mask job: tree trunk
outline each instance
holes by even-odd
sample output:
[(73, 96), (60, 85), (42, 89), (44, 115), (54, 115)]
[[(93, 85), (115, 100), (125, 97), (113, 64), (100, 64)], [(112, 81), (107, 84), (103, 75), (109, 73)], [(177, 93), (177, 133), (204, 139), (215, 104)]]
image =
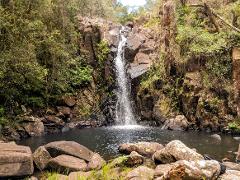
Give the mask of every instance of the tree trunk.
[(162, 9), (162, 13), (161, 32), (161, 38), (162, 36), (161, 43), (161, 54), (163, 54), (166, 73), (168, 76), (171, 75), (171, 70), (175, 63), (176, 55), (175, 51), (177, 49), (175, 41), (177, 33), (176, 20), (176, 7), (175, 2), (171, 0), (167, 0), (163, 5)]
[(239, 16), (238, 17), (234, 11), (232, 11), (233, 20), (232, 21), (232, 25), (236, 27), (238, 27), (238, 23), (237, 23)]

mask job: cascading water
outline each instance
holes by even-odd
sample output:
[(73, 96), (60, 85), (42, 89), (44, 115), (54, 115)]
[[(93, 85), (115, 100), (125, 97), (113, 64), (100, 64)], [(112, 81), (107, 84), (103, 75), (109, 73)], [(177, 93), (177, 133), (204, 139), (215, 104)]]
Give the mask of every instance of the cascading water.
[(127, 39), (124, 34), (125, 28), (124, 30), (124, 26), (120, 32), (120, 39), (118, 47), (117, 55), (115, 59), (116, 74), (117, 80), (118, 89), (117, 90), (117, 95), (116, 114), (116, 123), (122, 125), (135, 125), (136, 121), (133, 112), (130, 99), (130, 86), (128, 82), (127, 74), (125, 66), (126, 66), (124, 54), (124, 46), (126, 45)]

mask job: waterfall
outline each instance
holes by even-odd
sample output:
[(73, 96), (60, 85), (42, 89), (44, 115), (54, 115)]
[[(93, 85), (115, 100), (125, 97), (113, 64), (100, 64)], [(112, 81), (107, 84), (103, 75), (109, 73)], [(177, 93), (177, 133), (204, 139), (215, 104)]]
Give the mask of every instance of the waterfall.
[(133, 112), (130, 99), (130, 92), (131, 86), (128, 80), (128, 78), (126, 70), (126, 64), (124, 54), (124, 48), (126, 44), (127, 40), (124, 33), (125, 31), (124, 26), (120, 32), (120, 39), (117, 52), (117, 55), (115, 59), (116, 74), (117, 80), (117, 86), (118, 84), (117, 93), (116, 113), (116, 123), (122, 125), (135, 125), (136, 121)]

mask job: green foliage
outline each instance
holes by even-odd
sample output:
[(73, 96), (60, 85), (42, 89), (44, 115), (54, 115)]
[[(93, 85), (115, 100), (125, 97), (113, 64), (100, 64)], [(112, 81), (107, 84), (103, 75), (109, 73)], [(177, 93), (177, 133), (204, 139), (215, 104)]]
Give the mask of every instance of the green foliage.
[(147, 28), (152, 28), (158, 26), (160, 22), (159, 18), (150, 18), (148, 22), (147, 20), (147, 23), (143, 26)]
[[(16, 102), (33, 107), (43, 107), (56, 98), (66, 93), (72, 92), (76, 88), (88, 84), (92, 79), (92, 68), (85, 63), (85, 59), (79, 55), (79, 43), (80, 35), (76, 27), (75, 16), (79, 13), (83, 14), (88, 11), (83, 5), (87, 3), (92, 6), (92, 2), (84, 0), (74, 0), (70, 2), (59, 0), (50, 1), (48, 0), (39, 1), (23, 0), (18, 0), (14, 1), (1, 1), (0, 4), (0, 95), (1, 103), (9, 107)], [(100, 2), (92, 0), (100, 6), (94, 6), (92, 14), (103, 16), (102, 12), (111, 1)]]
[(141, 83), (141, 87), (142, 89), (147, 88), (153, 88), (153, 83), (157, 80), (161, 79), (165, 79), (166, 78), (166, 74), (165, 69), (163, 58), (160, 58), (158, 62), (151, 67), (151, 68), (148, 72), (146, 76), (142, 79)]
[(4, 107), (0, 106), (0, 128), (2, 124), (3, 125), (7, 123), (7, 120), (5, 116), (5, 111)]
[(240, 133), (240, 125), (239, 121), (235, 121), (235, 122), (228, 123), (228, 128), (234, 132), (236, 133)]
[(101, 41), (101, 42), (97, 44), (97, 56), (98, 62), (101, 68), (102, 67), (104, 66), (104, 63), (108, 56), (110, 52), (109, 45), (108, 47), (108, 42), (104, 40)]
[(216, 56), (209, 57), (207, 62), (206, 65), (206, 69), (209, 73), (209, 75), (217, 77), (223, 77), (230, 80), (231, 79), (232, 69), (232, 60), (230, 54), (231, 53), (225, 53), (227, 54), (221, 53), (219, 54), (214, 55)]
[(79, 58), (77, 58), (72, 61), (71, 62), (70, 66), (71, 68), (68, 75), (70, 83), (71, 86), (74, 87), (78, 87), (78, 86), (83, 84), (87, 84), (92, 81), (92, 75), (93, 69), (89, 65), (85, 65), (83, 64), (81, 59)]
[(207, 56), (211, 55), (215, 53), (218, 53), (227, 47), (226, 34), (222, 33), (220, 33), (214, 34), (209, 32), (205, 29), (203, 29), (199, 27), (193, 27), (185, 25), (179, 25), (178, 28), (178, 32), (177, 41), (181, 47), (181, 55), (188, 57), (204, 55)]

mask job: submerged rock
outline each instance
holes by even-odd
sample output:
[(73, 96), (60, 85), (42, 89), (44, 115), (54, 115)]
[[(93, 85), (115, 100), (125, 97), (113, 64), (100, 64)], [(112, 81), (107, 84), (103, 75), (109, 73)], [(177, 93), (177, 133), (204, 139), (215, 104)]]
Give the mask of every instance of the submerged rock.
[(128, 143), (122, 144), (119, 146), (119, 150), (120, 152), (125, 154), (129, 154), (134, 151), (135, 151), (141, 155), (145, 156), (150, 157), (157, 151), (162, 149), (163, 147), (164, 149), (164, 146), (158, 143), (154, 142), (140, 142), (136, 143)]
[(202, 155), (191, 149), (184, 144), (180, 141), (178, 140), (174, 140), (167, 144), (165, 148), (158, 151), (153, 155), (153, 159), (156, 161), (163, 163), (169, 163), (180, 160), (185, 160), (192, 161), (203, 160), (204, 158)]
[(13, 177), (15, 176), (19, 177), (28, 175), (32, 175), (34, 170), (33, 164), (32, 153), (29, 147), (24, 146), (20, 146), (12, 143), (0, 143), (0, 177)]
[(236, 158), (236, 162), (238, 162), (239, 164), (240, 160), (240, 143), (238, 149), (238, 150)]
[(188, 129), (189, 123), (187, 119), (184, 115), (179, 115), (175, 117), (176, 118), (169, 119), (165, 121), (163, 126), (162, 129), (175, 130), (186, 130)]
[(88, 161), (88, 162), (91, 161), (92, 155), (93, 157), (93, 152), (84, 146), (81, 145), (73, 141), (55, 141), (57, 142), (52, 142), (46, 145), (45, 146), (45, 147), (52, 157), (55, 157), (63, 154), (72, 156)]
[(54, 158), (49, 161), (48, 166), (49, 167), (54, 170), (56, 170), (61, 172), (65, 172), (82, 171), (86, 171), (87, 169), (87, 163), (83, 160), (72, 156), (66, 155), (61, 155)]
[(213, 134), (212, 136), (211, 134), (211, 137), (218, 141), (221, 141), (221, 136), (217, 134)]

